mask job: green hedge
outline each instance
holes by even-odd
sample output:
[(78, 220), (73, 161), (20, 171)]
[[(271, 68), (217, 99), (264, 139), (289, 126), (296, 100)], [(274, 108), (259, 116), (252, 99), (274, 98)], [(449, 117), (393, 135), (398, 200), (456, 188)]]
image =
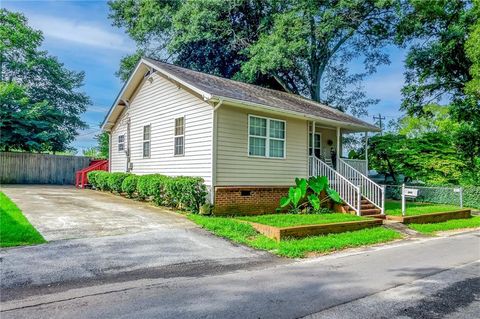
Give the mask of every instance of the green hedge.
[(93, 185), (95, 188), (97, 184), (96, 183), (96, 177), (100, 171), (90, 171), (92, 172), (88, 172), (87, 175), (88, 180), (89, 184)]
[(88, 173), (87, 174), (89, 184), (91, 184), (94, 188), (99, 189), (104, 191), (106, 190), (110, 190), (108, 183), (109, 174), (112, 174), (105, 171), (92, 171)]
[(116, 173), (109, 173), (107, 177), (107, 186), (109, 191), (113, 192), (122, 193), (122, 184), (125, 178), (129, 176), (131, 174), (119, 172), (114, 172)]
[(206, 202), (207, 189), (202, 178), (181, 176), (177, 177), (171, 177), (159, 174), (153, 174), (137, 176), (138, 175), (123, 173), (111, 173), (103, 171), (93, 171), (88, 173), (89, 182), (95, 189), (99, 189), (103, 191), (110, 191), (120, 193), (126, 193), (128, 197), (132, 197), (136, 196), (141, 199), (153, 201), (155, 204), (183, 209), (198, 213), (200, 209)]
[(122, 192), (127, 194), (128, 197), (133, 197), (137, 190), (137, 186), (138, 176), (131, 174), (129, 174), (123, 181), (121, 186)]

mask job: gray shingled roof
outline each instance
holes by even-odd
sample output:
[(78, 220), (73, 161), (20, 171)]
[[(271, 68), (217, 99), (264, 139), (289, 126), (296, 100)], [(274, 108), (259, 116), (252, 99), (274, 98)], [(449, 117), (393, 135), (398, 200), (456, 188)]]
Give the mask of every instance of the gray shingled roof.
[(233, 99), (280, 109), (326, 119), (344, 122), (358, 126), (361, 126), (375, 131), (379, 130), (379, 128), (333, 108), (297, 95), (258, 86), (228, 79), (184, 68), (170, 64), (147, 58), (143, 58), (152, 64), (194, 87), (213, 96)]

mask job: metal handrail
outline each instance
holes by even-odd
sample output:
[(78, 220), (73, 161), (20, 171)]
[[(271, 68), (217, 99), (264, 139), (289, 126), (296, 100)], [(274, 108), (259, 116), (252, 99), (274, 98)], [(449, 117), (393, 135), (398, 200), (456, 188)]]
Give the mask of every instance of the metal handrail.
[(326, 176), (328, 180), (330, 187), (336, 191), (337, 191), (340, 196), (345, 203), (354, 210), (357, 215), (360, 215), (361, 197), (360, 188), (355, 185), (350, 181), (346, 178), (340, 174), (331, 167), (321, 160), (314, 156), (309, 156), (309, 176)]
[(364, 197), (381, 210), (381, 214), (384, 214), (385, 196), (385, 191), (384, 187), (379, 185), (373, 181), (361, 172), (353, 167), (347, 163), (343, 159), (339, 159), (339, 161), (337, 169), (339, 173), (354, 184), (360, 188), (362, 196)]
[(363, 174), (366, 175), (368, 174), (367, 162), (366, 160), (358, 159), (347, 159), (341, 158), (341, 160)]

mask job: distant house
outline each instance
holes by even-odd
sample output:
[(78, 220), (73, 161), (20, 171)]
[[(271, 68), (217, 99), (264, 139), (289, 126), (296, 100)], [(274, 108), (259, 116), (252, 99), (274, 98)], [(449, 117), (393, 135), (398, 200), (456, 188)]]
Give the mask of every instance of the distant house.
[(344, 160), (334, 154), (342, 154), (341, 136), (346, 133), (359, 132), (378, 132), (379, 128), (330, 107), (299, 96), (198, 72), (143, 57), (119, 94), (104, 121), (102, 129), (110, 134), (110, 171), (143, 174), (157, 173), (174, 176), (182, 175), (203, 177), (209, 190), (211, 203), (215, 205), (215, 213), (254, 212), (272, 211), (278, 204), (278, 200), (294, 182), (294, 177), (308, 177), (314, 175), (327, 175), (350, 209), (358, 213), (362, 210), (379, 212), (383, 206), (383, 198), (378, 187), (366, 177), (367, 165), (366, 160)]

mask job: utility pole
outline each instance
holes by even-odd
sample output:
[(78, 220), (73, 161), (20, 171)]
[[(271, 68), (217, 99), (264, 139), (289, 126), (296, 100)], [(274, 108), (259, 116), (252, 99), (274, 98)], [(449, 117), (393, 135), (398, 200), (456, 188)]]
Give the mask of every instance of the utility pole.
[(386, 118), (381, 116), (381, 113), (379, 113), (378, 116), (373, 116), (374, 121), (378, 121), (374, 123), (378, 123), (381, 130), (380, 134), (383, 135), (383, 126), (382, 121), (386, 119)]

